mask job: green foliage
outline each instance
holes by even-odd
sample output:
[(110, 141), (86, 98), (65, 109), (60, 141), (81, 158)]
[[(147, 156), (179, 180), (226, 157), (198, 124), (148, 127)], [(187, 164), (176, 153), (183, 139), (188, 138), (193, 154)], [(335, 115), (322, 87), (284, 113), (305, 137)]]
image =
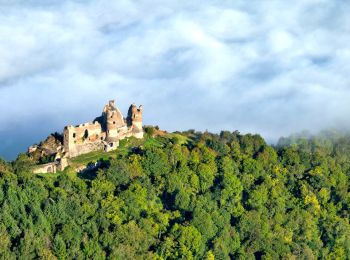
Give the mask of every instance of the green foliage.
[[(0, 159), (0, 259), (8, 259), (225, 259), (347, 259), (350, 254), (350, 196), (349, 192), (350, 164), (350, 135), (325, 131), (316, 137), (306, 133), (282, 139), (276, 147), (270, 146), (258, 135), (244, 135), (223, 131), (219, 135), (190, 131), (153, 137), (152, 129), (147, 129), (148, 135), (145, 140), (128, 139), (122, 142), (119, 150), (110, 153), (94, 152), (74, 159), (71, 166), (61, 173), (36, 175), (31, 173), (32, 161), (22, 154), (12, 164)], [(103, 163), (88, 177), (74, 173), (74, 167), (98, 161)]]
[(148, 135), (149, 137), (153, 137), (153, 135), (154, 135), (156, 131), (155, 127), (151, 126), (146, 126), (145, 125), (144, 130), (147, 136)]

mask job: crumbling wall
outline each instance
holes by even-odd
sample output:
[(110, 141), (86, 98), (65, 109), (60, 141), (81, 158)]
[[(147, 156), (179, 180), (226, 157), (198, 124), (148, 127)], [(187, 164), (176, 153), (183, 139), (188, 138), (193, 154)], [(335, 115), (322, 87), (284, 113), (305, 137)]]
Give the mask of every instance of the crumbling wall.
[(52, 162), (50, 163), (38, 165), (33, 168), (33, 172), (36, 173), (56, 173), (57, 171), (57, 162)]
[(64, 148), (69, 157), (73, 157), (90, 152), (103, 149), (106, 151), (117, 149), (119, 140), (132, 136), (139, 138), (143, 138), (142, 119), (142, 105), (138, 108), (133, 104), (129, 109), (128, 116), (126, 120), (117, 107), (115, 107), (114, 101), (109, 101), (109, 103), (105, 106), (101, 117), (92, 123), (87, 123), (76, 126), (66, 126), (64, 132)]
[(132, 104), (129, 109), (128, 112), (127, 122), (131, 132), (131, 136), (133, 136), (137, 138), (143, 138), (143, 131), (142, 123), (143, 119), (142, 118), (143, 108), (141, 104), (138, 109), (135, 104)]
[(91, 143), (86, 143), (75, 145), (69, 152), (69, 156), (72, 157), (76, 157), (76, 156), (84, 154), (95, 151), (102, 150), (104, 149), (104, 144), (101, 142), (89, 142)]
[(106, 125), (106, 137), (107, 137), (106, 141), (109, 142), (115, 142), (119, 140), (121, 136), (125, 134), (128, 131), (127, 126), (124, 118), (122, 114), (118, 108), (115, 105), (113, 100), (110, 100), (108, 106), (107, 104), (104, 108), (104, 113)]
[(64, 158), (60, 158), (59, 162), (58, 160), (57, 169), (58, 171), (62, 171), (68, 166), (69, 166), (68, 160), (65, 156)]
[(119, 140), (115, 142), (105, 143), (104, 149), (107, 153), (108, 152), (115, 150), (119, 147)]
[(61, 171), (68, 165), (68, 158), (99, 150), (111, 151), (116, 149), (119, 145), (119, 140), (133, 136), (137, 138), (143, 138), (142, 116), (143, 110), (142, 106), (131, 105), (128, 111), (128, 115), (126, 120), (115, 104), (112, 99), (104, 108), (102, 115), (94, 120), (94, 122), (87, 123), (74, 126), (69, 125), (64, 128), (63, 136), (57, 133), (49, 137), (39, 145), (30, 146), (27, 153), (33, 158), (45, 158), (44, 156), (53, 155), (55, 162), (39, 165), (34, 168), (34, 173), (45, 173)]
[(99, 122), (95, 121), (94, 123), (88, 123), (79, 125), (75, 127), (71, 126), (67, 126), (64, 131), (64, 144), (65, 150), (69, 155), (71, 157), (79, 156), (78, 155), (102, 149), (104, 147), (102, 143), (106, 136), (102, 130), (101, 126)]

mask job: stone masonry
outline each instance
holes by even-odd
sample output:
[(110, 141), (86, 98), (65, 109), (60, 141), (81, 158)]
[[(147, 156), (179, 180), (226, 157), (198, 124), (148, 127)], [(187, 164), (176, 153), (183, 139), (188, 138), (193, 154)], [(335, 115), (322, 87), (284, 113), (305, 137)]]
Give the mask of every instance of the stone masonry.
[[(55, 162), (50, 163), (43, 165), (39, 165), (35, 167), (34, 172), (56, 172), (56, 170), (63, 170), (67, 165), (67, 158), (71, 158), (80, 155), (94, 151), (103, 150), (107, 152), (117, 149), (119, 145), (119, 140), (129, 137), (143, 138), (142, 113), (142, 106), (137, 107), (136, 105), (132, 104), (129, 108), (126, 119), (115, 105), (114, 100), (111, 100), (104, 108), (101, 116), (96, 118), (94, 121), (75, 126), (69, 125), (64, 128), (63, 137), (63, 145), (60, 140), (55, 140), (62, 145), (56, 145), (57, 149), (56, 151), (52, 151), (52, 154), (55, 158)], [(31, 146), (28, 151), (28, 154), (33, 157), (34, 153), (43, 152), (44, 147), (36, 146)]]
[(137, 138), (143, 138), (142, 119), (142, 105), (137, 108), (134, 104), (130, 106), (127, 117), (125, 120), (122, 114), (116, 106), (113, 100), (104, 107), (102, 115), (92, 122), (78, 125), (79, 126), (66, 126), (64, 130), (64, 149), (69, 157), (73, 157), (93, 151), (100, 150), (110, 151), (116, 149), (119, 144), (119, 140), (133, 136)]

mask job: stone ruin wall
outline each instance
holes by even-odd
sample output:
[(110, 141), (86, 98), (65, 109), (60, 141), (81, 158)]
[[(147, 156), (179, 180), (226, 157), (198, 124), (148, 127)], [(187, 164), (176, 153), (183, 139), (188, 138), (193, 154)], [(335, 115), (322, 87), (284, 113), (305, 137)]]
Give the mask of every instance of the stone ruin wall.
[(67, 158), (62, 158), (58, 161), (52, 162), (44, 164), (34, 166), (33, 169), (33, 173), (55, 173), (58, 171), (62, 171), (68, 166), (68, 162)]
[(130, 124), (130, 136), (134, 136), (137, 138), (143, 138), (143, 134), (142, 117), (143, 108), (141, 104), (138, 109), (134, 104), (130, 106), (128, 113), (127, 122), (129, 126)]
[(99, 150), (104, 150), (108, 152), (116, 149), (119, 145), (119, 140), (129, 137), (143, 138), (142, 113), (142, 106), (137, 107), (133, 103), (129, 108), (126, 119), (115, 105), (112, 99), (104, 108), (102, 115), (93, 122), (82, 124), (75, 126), (66, 126), (62, 135), (56, 133), (48, 138), (39, 145), (34, 145), (28, 148), (28, 152), (33, 158), (37, 152), (39, 157), (45, 155), (55, 155), (55, 161), (46, 164), (36, 165), (33, 169), (33, 173), (54, 173), (58, 171), (63, 171), (68, 165), (68, 159), (80, 155)]
[(112, 99), (104, 108), (102, 116), (98, 122), (97, 120), (93, 123), (87, 123), (79, 125), (75, 127), (71, 126), (67, 126), (64, 131), (64, 147), (69, 157), (75, 157), (79, 155), (99, 150), (111, 151), (115, 149), (119, 146), (119, 140), (129, 137), (134, 136), (137, 138), (143, 138), (142, 117), (142, 105), (137, 108), (134, 104), (130, 106), (127, 117), (125, 120), (119, 109), (115, 105)]
[(39, 165), (34, 167), (33, 172), (34, 173), (56, 173), (57, 169), (57, 164), (56, 162), (52, 162), (50, 163)]
[(123, 116), (119, 109), (115, 106), (115, 104), (113, 100), (112, 100), (104, 107), (103, 114), (105, 116), (106, 130), (106, 141), (109, 142), (118, 142), (119, 140), (129, 136), (130, 129), (129, 129)]
[(64, 145), (65, 151), (69, 153), (69, 157), (73, 157), (90, 152), (104, 149), (103, 141), (106, 137), (106, 133), (102, 131), (100, 123), (96, 121), (95, 123), (88, 123), (79, 125), (75, 127), (71, 126), (67, 126), (64, 131)]

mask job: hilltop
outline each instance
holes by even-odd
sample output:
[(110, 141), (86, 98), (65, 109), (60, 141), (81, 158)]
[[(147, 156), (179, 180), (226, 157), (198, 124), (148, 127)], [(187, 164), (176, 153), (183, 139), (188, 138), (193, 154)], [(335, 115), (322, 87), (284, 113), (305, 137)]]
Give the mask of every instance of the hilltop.
[(70, 165), (70, 159), (78, 156), (96, 151), (102, 151), (109, 152), (118, 149), (119, 142), (125, 138), (132, 137), (139, 139), (143, 139), (143, 129), (142, 116), (143, 108), (141, 104), (138, 108), (134, 103), (129, 107), (126, 119), (115, 105), (115, 100), (110, 100), (104, 107), (101, 115), (92, 121), (74, 126), (71, 125), (65, 126), (62, 134), (58, 133), (52, 134), (44, 141), (37, 145), (33, 145), (28, 148), (28, 155), (32, 161), (36, 163), (36, 167), (32, 167), (33, 173), (54, 173), (57, 171), (63, 171), (66, 167)]
[[(316, 136), (283, 138), (277, 146), (270, 146), (258, 135), (224, 131), (219, 135), (192, 131), (173, 133), (158, 132), (154, 127), (147, 127), (143, 139), (127, 138), (120, 142), (119, 149), (107, 153), (98, 151), (72, 158), (72, 165), (61, 172), (46, 174), (33, 174), (30, 169), (32, 162), (23, 154), (13, 163), (0, 162), (0, 232), (2, 239), (0, 246), (0, 257), (6, 259), (13, 259), (20, 256), (24, 259), (40, 258), (47, 259), (87, 258), (92, 259), (253, 259), (313, 259), (317, 258), (344, 259), (350, 254), (349, 194), (350, 162), (350, 134), (327, 133)], [(74, 166), (89, 166), (86, 170), (76, 174)]]

